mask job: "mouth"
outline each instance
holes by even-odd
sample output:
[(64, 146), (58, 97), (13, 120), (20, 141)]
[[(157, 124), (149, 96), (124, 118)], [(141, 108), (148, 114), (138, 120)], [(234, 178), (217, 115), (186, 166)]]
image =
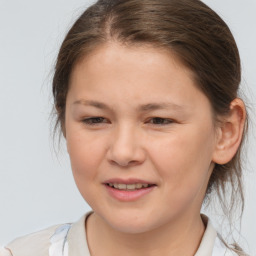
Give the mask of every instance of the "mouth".
[(149, 188), (157, 185), (154, 184), (142, 183), (124, 184), (126, 183), (105, 183), (105, 185), (118, 190), (129, 191), (133, 191)]
[(134, 179), (129, 179), (125, 180), (121, 179), (113, 179), (106, 181), (103, 183), (105, 186), (110, 196), (115, 199), (122, 202), (129, 202), (136, 201), (145, 196), (154, 192), (156, 186), (157, 188), (157, 184), (154, 184), (144, 180)]

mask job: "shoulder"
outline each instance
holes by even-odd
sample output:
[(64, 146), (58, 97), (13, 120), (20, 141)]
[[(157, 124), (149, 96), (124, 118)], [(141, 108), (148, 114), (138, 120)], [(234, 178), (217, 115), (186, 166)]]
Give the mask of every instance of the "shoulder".
[(0, 248), (0, 256), (12, 256), (11, 252), (7, 249), (5, 248)]
[[(63, 250), (67, 242), (68, 244), (71, 255), (90, 255), (88, 249), (86, 241), (85, 222), (86, 218), (92, 213), (91, 211), (83, 215), (76, 223), (62, 224), (56, 225), (48, 228), (16, 239), (10, 243), (0, 250), (0, 256), (37, 256), (62, 255), (58, 252)], [(77, 253), (77, 250), (83, 252), (82, 254)]]
[(0, 256), (25, 256), (23, 255), (30, 256), (48, 256), (49, 254), (50, 238), (61, 225), (57, 225), (50, 227), (41, 231), (30, 234), (16, 239), (10, 243), (6, 246), (5, 245), (5, 249), (0, 249)]

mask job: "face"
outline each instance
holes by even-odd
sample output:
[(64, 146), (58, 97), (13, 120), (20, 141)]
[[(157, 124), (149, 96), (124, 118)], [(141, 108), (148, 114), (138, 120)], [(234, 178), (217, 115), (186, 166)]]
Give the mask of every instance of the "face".
[(199, 214), (207, 185), (213, 166), (212, 159), (216, 142), (211, 106), (207, 98), (196, 86), (192, 78), (192, 74), (170, 53), (163, 50), (147, 47), (126, 47), (113, 43), (101, 47), (85, 58), (75, 66), (70, 83), (70, 87), (67, 97), (65, 122), (66, 140), (74, 177), (80, 193), (100, 218), (111, 227), (120, 231), (134, 233), (149, 231), (174, 222), (182, 218), (193, 218)]

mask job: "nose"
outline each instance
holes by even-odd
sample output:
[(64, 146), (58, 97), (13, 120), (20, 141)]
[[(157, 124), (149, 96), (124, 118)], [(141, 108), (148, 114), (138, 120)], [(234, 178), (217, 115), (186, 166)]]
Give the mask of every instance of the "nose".
[(130, 127), (124, 124), (123, 126), (116, 129), (113, 132), (111, 142), (107, 154), (108, 161), (113, 164), (123, 167), (127, 167), (131, 166), (138, 165), (144, 162), (146, 155), (145, 150), (143, 147), (143, 136), (140, 135), (136, 128)]

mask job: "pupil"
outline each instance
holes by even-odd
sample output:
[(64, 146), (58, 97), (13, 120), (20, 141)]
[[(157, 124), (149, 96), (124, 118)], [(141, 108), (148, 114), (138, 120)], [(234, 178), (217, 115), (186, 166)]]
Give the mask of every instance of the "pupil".
[(163, 123), (163, 119), (161, 118), (155, 118), (154, 124), (155, 122), (155, 124), (159, 124)]

